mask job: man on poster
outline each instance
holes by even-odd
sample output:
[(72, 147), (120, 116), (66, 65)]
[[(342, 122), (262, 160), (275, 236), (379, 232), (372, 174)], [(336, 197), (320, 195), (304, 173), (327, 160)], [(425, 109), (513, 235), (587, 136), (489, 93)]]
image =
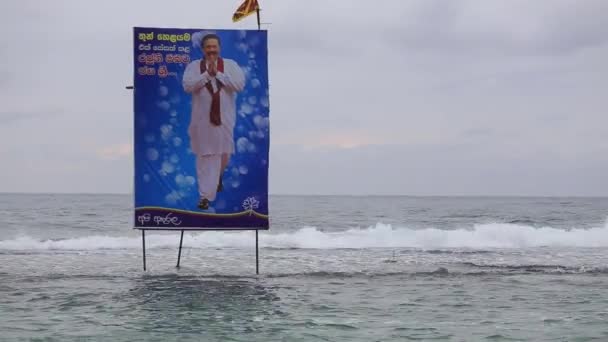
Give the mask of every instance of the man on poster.
[(233, 133), (236, 120), (236, 103), (237, 93), (243, 90), (245, 83), (245, 76), (242, 70), (234, 60), (220, 57), (220, 49), (221, 43), (219, 37), (214, 34), (206, 34), (202, 39), (200, 44), (203, 54), (203, 58), (191, 62), (185, 69), (182, 84), (186, 92), (192, 95), (191, 119), (188, 131), (190, 138), (191, 148), (196, 157), (196, 168), (198, 188), (200, 199), (198, 207), (204, 210), (209, 208), (209, 202), (214, 201), (218, 191), (222, 191), (222, 175), (230, 160), (230, 156), (234, 153), (234, 142)]

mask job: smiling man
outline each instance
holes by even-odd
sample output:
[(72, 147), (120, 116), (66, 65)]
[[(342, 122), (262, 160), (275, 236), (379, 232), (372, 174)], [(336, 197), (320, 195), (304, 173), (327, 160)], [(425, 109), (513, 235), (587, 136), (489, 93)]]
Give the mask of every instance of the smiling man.
[(230, 157), (234, 150), (234, 142), (233, 133), (236, 120), (236, 103), (237, 93), (243, 90), (245, 83), (245, 77), (242, 70), (235, 61), (221, 57), (221, 45), (220, 38), (214, 34), (207, 34), (202, 39), (200, 44), (203, 54), (203, 58), (191, 62), (186, 68), (182, 82), (185, 91), (192, 95), (192, 102), (191, 119), (188, 131), (190, 138), (191, 149), (196, 156), (196, 164), (198, 188), (200, 199), (197, 207), (208, 210), (210, 201), (214, 201), (218, 192), (223, 188), (221, 178), (223, 171), (229, 163)]

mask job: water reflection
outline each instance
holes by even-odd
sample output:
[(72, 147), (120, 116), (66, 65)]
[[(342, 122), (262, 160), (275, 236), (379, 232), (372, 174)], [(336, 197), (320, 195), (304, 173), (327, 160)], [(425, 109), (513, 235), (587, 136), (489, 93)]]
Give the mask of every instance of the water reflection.
[(208, 334), (215, 337), (237, 332), (242, 333), (259, 331), (265, 323), (278, 319), (285, 319), (285, 314), (279, 309), (280, 301), (273, 287), (264, 285), (262, 280), (254, 278), (182, 276), (176, 275), (146, 275), (133, 280), (133, 287), (118, 300), (126, 300), (130, 302), (131, 312), (129, 316), (135, 318), (129, 324), (132, 328), (146, 332), (194, 334), (200, 337)]

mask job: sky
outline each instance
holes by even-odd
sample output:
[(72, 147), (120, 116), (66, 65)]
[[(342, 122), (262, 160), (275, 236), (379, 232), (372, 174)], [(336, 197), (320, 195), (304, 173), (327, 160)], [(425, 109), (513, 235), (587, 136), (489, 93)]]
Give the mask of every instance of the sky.
[[(608, 0), (479, 1), (399, 0), (358, 1), (348, 0), (260, 0), (263, 28), (269, 30), (270, 140), (270, 194), (502, 196), (608, 196)], [(257, 29), (255, 15), (235, 24), (230, 19), (241, 0), (145, 1), (22, 0), (0, 2), (0, 171), (0, 192), (131, 193), (133, 174), (132, 145), (133, 133), (132, 92), (124, 88), (132, 83), (132, 30), (133, 26), (192, 28)]]

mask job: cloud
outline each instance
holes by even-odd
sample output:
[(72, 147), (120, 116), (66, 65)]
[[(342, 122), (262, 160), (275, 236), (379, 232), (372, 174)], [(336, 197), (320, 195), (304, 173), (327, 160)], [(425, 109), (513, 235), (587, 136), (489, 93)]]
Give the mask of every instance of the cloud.
[(8, 124), (17, 121), (22, 120), (26, 120), (33, 117), (37, 116), (31, 113), (0, 113), (0, 125), (3, 124)]
[[(10, 85), (13, 79), (13, 75), (14, 75), (12, 72), (0, 70), (0, 88), (4, 88)], [(2, 52), (0, 49), (0, 60), (2, 57)]]
[(131, 156), (133, 148), (131, 144), (126, 143), (120, 144), (107, 146), (100, 148), (96, 151), (98, 157), (103, 160), (115, 160), (120, 159)]
[(44, 119), (52, 118), (60, 115), (61, 111), (56, 109), (52, 109), (45, 111), (36, 111), (38, 110), (30, 111), (8, 111), (0, 112), (0, 125), (4, 125), (11, 124), (17, 122), (29, 120)]
[[(540, 150), (520, 151), (507, 144), (480, 145), (474, 142), (448, 146), (438, 144), (366, 146), (345, 149), (332, 147), (306, 149), (293, 145), (278, 146), (272, 150), (270, 163), (273, 167), (271, 180), (271, 191), (275, 194), (285, 194), (384, 195), (444, 195), (457, 196), (461, 195), (556, 196), (604, 196), (608, 187), (608, 158), (582, 159), (578, 156), (555, 156)], [(596, 155), (608, 153), (608, 147), (593, 149)]]

